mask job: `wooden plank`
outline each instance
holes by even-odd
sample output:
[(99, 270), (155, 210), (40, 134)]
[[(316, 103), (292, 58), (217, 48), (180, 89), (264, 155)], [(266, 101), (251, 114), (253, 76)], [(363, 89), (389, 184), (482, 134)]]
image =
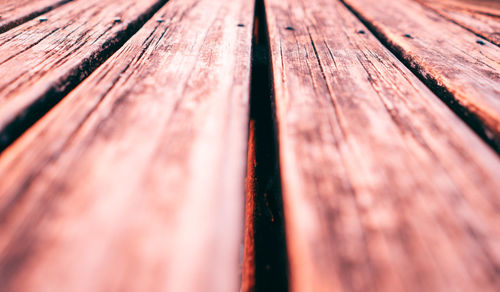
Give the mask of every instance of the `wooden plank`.
[(500, 152), (500, 94), (500, 47), (480, 39), (472, 33), (440, 16), (430, 9), (412, 0), (391, 1), (387, 0), (375, 2), (367, 0), (342, 0), (354, 11), (377, 33), (380, 38), (386, 41), (388, 45), (432, 87), (458, 112), (486, 139)]
[(253, 10), (251, 1), (172, 0), (164, 7), (115, 54), (33, 127), (0, 155), (0, 282), (4, 291), (238, 291), (240, 278), (240, 248), (243, 242), (244, 184), (248, 126), (248, 109)]
[(268, 21), (282, 176), (284, 211), (292, 291), (497, 291), (500, 286), (498, 270), (500, 263), (500, 178), (500, 158), (481, 140), (364, 27), (340, 2), (325, 0), (304, 1), (296, 0), (265, 0)]
[(38, 16), (72, 0), (39, 0), (35, 1), (27, 0), (4, 0), (0, 2), (0, 33), (2, 33), (37, 16)]
[[(439, 5), (443, 7), (452, 7), (455, 9), (459, 9), (482, 14), (487, 15), (496, 16), (500, 15), (500, 2), (493, 0), (439, 0), (437, 1), (432, 1), (434, 3), (431, 5)], [(430, 0), (415, 0), (426, 3), (431, 4)]]
[(167, 1), (163, 0), (148, 0), (142, 1), (126, 0), (122, 1), (106, 0), (73, 1), (44, 15), (45, 21), (33, 20), (0, 35), (0, 106), (0, 151), (63, 97), (68, 92), (87, 76), (113, 52), (155, 11)]
[(481, 1), (465, 2), (457, 0), (449, 1), (441, 1), (419, 0), (425, 5), (433, 9), (441, 15), (461, 26), (499, 46), (500, 46), (500, 1), (491, 0)]

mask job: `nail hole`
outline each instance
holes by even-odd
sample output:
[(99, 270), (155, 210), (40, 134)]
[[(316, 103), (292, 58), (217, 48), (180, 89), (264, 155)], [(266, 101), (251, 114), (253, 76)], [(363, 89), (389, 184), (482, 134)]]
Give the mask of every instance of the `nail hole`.
[(244, 27), (244, 24), (241, 24), (241, 23), (236, 26), (240, 27)]
[(46, 17), (42, 17), (38, 19), (40, 20), (38, 21), (42, 22), (46, 22), (48, 19)]
[(120, 23), (123, 21), (119, 18), (116, 18), (112, 21), (115, 23)]
[(361, 34), (365, 34), (365, 31), (363, 30), (359, 30), (358, 33)]
[(159, 23), (163, 23), (165, 21), (162, 19), (157, 19), (156, 21)]
[(413, 36), (412, 36), (409, 34), (404, 34), (404, 37), (411, 39), (414, 39)]
[(285, 29), (287, 30), (294, 31), (294, 28), (290, 26), (287, 26)]
[(485, 41), (484, 43), (482, 40), (478, 40), (475, 42), (481, 45), (485, 45)]

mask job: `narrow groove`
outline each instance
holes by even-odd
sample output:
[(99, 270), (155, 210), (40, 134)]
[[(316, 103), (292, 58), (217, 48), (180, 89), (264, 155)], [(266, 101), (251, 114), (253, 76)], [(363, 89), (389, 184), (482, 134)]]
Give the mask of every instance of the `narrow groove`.
[(56, 28), (35, 42), (20, 51), (15, 53), (15, 54), (10, 56), (0, 63), (0, 65), (2, 65), (7, 62), (11, 60), (21, 54), (29, 50), (40, 43), (47, 38), (59, 30), (61, 28)]
[(272, 291), (276, 292), (288, 291), (288, 265), (283, 214), (277, 131), (271, 73), (269, 39), (263, 0), (256, 0), (252, 54), (251, 88), (250, 97), (250, 114), (247, 181), (246, 220), (243, 276), (242, 283), (242, 291)]
[(421, 73), (423, 71), (420, 65), (412, 61), (411, 57), (406, 57), (402, 48), (393, 43), (374, 25), (366, 19), (352, 7), (343, 0), (339, 0), (356, 18), (364, 24), (367, 28), (379, 41), (383, 45), (390, 51), (417, 77), (450, 109), (463, 121), (487, 144), (500, 155), (500, 137), (486, 125), (482, 122), (481, 118), (459, 103), (451, 92), (444, 86), (439, 84), (437, 80), (432, 76)]
[[(500, 47), (500, 43), (498, 43), (487, 35), (484, 35), (479, 32), (477, 32), (467, 26), (456, 21), (452, 18), (440, 12), (439, 10), (432, 7), (421, 0), (416, 0), (416, 2), (437, 14), (443, 18), (444, 19), (454, 24), (459, 26), (468, 31), (472, 33), (478, 37), (483, 39), (488, 42), (499, 47)], [(486, 13), (482, 13), (478, 11), (473, 11), (473, 13), (476, 13), (492, 17), (500, 17), (498, 16), (493, 14), (491, 15)]]
[(161, 8), (169, 1), (167, 0), (159, 0), (143, 14), (133, 21), (123, 30), (117, 33), (115, 38), (107, 40), (102, 46), (99, 51), (90, 57), (82, 61), (80, 65), (72, 70), (62, 79), (56, 82), (34, 102), (27, 107), (23, 112), (17, 116), (0, 131), (0, 154), (36, 122), (55, 106), (72, 90), (77, 86), (117, 51)]
[(63, 0), (51, 5), (50, 5), (41, 9), (37, 11), (35, 11), (27, 15), (23, 16), (20, 17), (10, 21), (0, 26), (0, 34), (27, 22), (43, 14), (51, 11), (67, 3), (74, 1), (75, 0)]

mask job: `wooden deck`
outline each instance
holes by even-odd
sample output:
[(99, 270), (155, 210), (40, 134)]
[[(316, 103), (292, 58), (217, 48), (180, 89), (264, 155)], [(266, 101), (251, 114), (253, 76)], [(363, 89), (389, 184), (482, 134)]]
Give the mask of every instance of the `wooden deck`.
[(495, 0), (308, 0), (139, 0), (62, 0), (24, 1), (0, 0), (0, 292), (24, 291), (500, 291), (500, 3)]

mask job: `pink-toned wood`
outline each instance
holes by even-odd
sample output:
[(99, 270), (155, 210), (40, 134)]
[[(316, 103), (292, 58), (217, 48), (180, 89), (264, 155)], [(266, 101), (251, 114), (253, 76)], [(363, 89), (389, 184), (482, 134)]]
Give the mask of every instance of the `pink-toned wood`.
[(500, 15), (500, 2), (493, 0), (435, 0), (433, 1), (429, 0), (415, 0), (417, 1), (424, 2), (433, 5), (452, 8), (457, 9), (465, 10), (476, 13), (480, 13), (480, 14), (496, 16)]
[[(320, 0), (265, 0), (269, 31), (282, 177), (284, 212), (290, 268), (291, 291), (498, 291), (500, 287), (498, 272), (500, 259), (500, 158), (487, 145), (371, 34), (351, 12), (338, 1)], [(425, 10), (408, 8), (413, 16), (395, 15), (386, 6), (400, 1), (359, 1), (370, 7), (381, 5), (380, 11), (386, 9), (387, 17), (394, 17), (395, 28), (406, 23), (401, 18), (411, 18), (410, 25), (426, 16)], [(409, 26), (406, 32), (415, 35), (417, 45), (424, 42), (416, 27)], [(475, 48), (470, 54), (480, 54)], [(487, 92), (496, 90), (479, 88)], [(488, 46), (484, 53), (493, 50)], [(453, 58), (455, 49), (448, 55)]]
[(479, 38), (473, 33), (441, 16), (431, 9), (413, 0), (403, 0), (397, 1), (383, 0), (375, 2), (370, 0), (342, 0), (347, 4), (364, 20), (396, 51), (429, 83), (441, 88), (437, 90), (448, 92), (451, 96), (444, 97), (452, 100), (448, 102), (464, 111), (472, 119), (478, 119), (483, 128), (478, 126), (478, 131), (483, 133), (500, 150), (500, 82), (500, 47)]
[(248, 109), (253, 10), (253, 1), (172, 0), (164, 7), (115, 54), (0, 156), (0, 291), (239, 291), (245, 192), (245, 166), (247, 157)]
[(0, 3), (0, 34), (24, 22), (44, 13), (56, 8), (61, 5), (74, 0), (35, 0), (37, 1), (29, 0), (2, 0)]
[(129, 34), (135, 31), (142, 19), (165, 3), (165, 0), (145, 0), (141, 1), (129, 0), (118, 1), (112, 0), (87, 0), (72, 2), (43, 15), (43, 20), (35, 19), (0, 35), (0, 95), (0, 150), (4, 143), (13, 139), (12, 124), (29, 123), (33, 116), (40, 114), (39, 109), (49, 108), (95, 68), (98, 64), (102, 63), (116, 44), (125, 41)]
[(432, 0), (417, 0), (431, 8), (444, 17), (467, 29), (499, 46), (500, 46), (500, 1), (492, 0), (477, 1), (449, 0), (442, 0), (438, 1)]

